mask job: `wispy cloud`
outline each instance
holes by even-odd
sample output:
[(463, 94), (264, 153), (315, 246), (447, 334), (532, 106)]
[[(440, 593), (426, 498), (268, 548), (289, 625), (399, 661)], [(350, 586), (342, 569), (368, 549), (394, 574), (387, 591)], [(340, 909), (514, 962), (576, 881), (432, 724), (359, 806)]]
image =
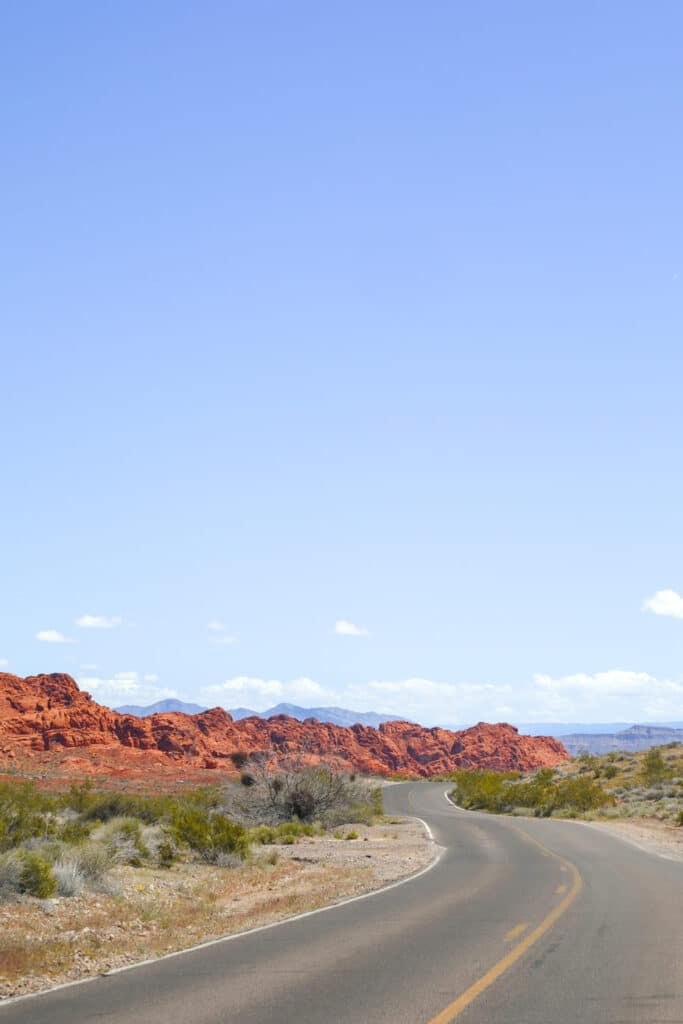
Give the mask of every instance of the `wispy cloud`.
[(85, 614), (75, 620), (75, 624), (80, 628), (87, 629), (110, 629), (118, 627), (123, 624), (123, 618), (116, 616), (104, 616)]
[(646, 600), (643, 605), (643, 609), (651, 612), (657, 615), (666, 616), (683, 619), (683, 597), (675, 591), (670, 589), (665, 589), (657, 592), (651, 597)]
[(96, 700), (100, 701), (111, 707), (124, 703), (130, 703), (132, 698), (136, 704), (149, 704), (165, 698), (176, 698), (180, 695), (173, 689), (152, 685), (158, 677), (142, 676), (136, 671), (130, 670), (118, 672), (109, 677), (92, 676), (88, 675), (80, 676), (77, 681), (80, 688), (93, 694)]
[(617, 669), (592, 673), (581, 672), (563, 676), (538, 674), (533, 677), (533, 690), (519, 694), (523, 703), (532, 710), (528, 720), (591, 721), (622, 721), (641, 722), (680, 718), (680, 711), (683, 700), (683, 680), (659, 678), (647, 672)]
[(46, 629), (44, 630), (40, 630), (35, 634), (35, 638), (40, 641), (47, 643), (58, 644), (70, 644), (75, 643), (75, 640), (66, 636), (58, 630), (52, 629)]
[(343, 636), (363, 637), (369, 635), (369, 631), (365, 628), (357, 625), (350, 621), (346, 620), (337, 620), (335, 624), (335, 634)]
[(212, 644), (219, 645), (232, 645), (238, 643), (238, 637), (226, 633), (227, 627), (222, 621), (214, 619), (208, 622), (207, 627), (211, 635), (209, 639)]
[(246, 701), (257, 710), (263, 710), (273, 704), (286, 700), (290, 702), (303, 702), (304, 706), (311, 701), (319, 702), (331, 694), (315, 681), (306, 677), (300, 677), (287, 682), (274, 679), (264, 679), (256, 677), (239, 676), (227, 680), (222, 683), (203, 687), (201, 692), (210, 697), (220, 696), (225, 707), (234, 706), (236, 702), (244, 703)]
[(209, 638), (211, 643), (217, 645), (232, 645), (238, 643), (238, 637), (226, 633), (227, 627), (222, 621), (214, 619), (207, 623), (207, 628), (211, 634)]

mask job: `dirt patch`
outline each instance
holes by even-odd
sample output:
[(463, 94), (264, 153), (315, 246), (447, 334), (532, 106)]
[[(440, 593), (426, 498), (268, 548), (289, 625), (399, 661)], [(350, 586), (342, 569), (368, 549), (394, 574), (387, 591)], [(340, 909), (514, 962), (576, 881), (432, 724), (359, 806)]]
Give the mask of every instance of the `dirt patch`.
[(351, 825), (335, 830), (338, 837), (356, 833), (358, 838), (335, 838), (331, 835), (300, 838), (295, 844), (254, 847), (250, 862), (241, 867), (227, 868), (185, 863), (169, 869), (121, 867), (112, 872), (112, 892), (41, 901), (25, 898), (0, 906), (2, 953), (0, 960), (0, 999), (39, 991), (53, 985), (97, 975), (120, 966), (193, 946), (203, 941), (266, 924), (372, 890), (415, 873), (434, 859), (436, 848), (419, 822), (405, 819), (372, 826)]
[(649, 852), (667, 859), (683, 861), (683, 828), (661, 822), (651, 821), (630, 821), (611, 820), (590, 822), (590, 826), (611, 832), (639, 847)]

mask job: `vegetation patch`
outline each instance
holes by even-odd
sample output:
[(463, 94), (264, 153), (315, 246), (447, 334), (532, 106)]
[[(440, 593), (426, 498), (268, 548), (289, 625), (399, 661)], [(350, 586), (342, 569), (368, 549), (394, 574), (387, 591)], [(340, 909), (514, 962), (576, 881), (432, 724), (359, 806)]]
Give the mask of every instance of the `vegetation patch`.
[(663, 747), (632, 754), (613, 752), (603, 756), (583, 755), (554, 769), (544, 768), (528, 775), (481, 771), (462, 771), (450, 776), (456, 784), (451, 796), (462, 807), (495, 813), (592, 818), (615, 818), (652, 819), (683, 827), (683, 748), (678, 744), (669, 744)]

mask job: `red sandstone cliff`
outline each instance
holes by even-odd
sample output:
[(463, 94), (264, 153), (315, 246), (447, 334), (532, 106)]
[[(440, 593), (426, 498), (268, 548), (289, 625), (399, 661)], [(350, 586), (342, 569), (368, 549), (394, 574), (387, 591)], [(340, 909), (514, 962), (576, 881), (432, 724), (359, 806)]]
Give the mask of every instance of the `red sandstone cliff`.
[(88, 770), (105, 772), (112, 755), (119, 761), (127, 749), (136, 761), (170, 769), (233, 766), (229, 756), (236, 751), (273, 751), (278, 756), (298, 755), (312, 761), (330, 759), (340, 767), (376, 774), (401, 773), (425, 777), (470, 767), (506, 770), (525, 770), (558, 764), (569, 756), (562, 744), (553, 738), (521, 736), (512, 725), (483, 723), (458, 732), (437, 728), (429, 729), (403, 721), (387, 722), (377, 729), (358, 725), (346, 728), (309, 719), (303, 723), (282, 714), (267, 720), (251, 718), (236, 722), (220, 707), (192, 716), (176, 713), (160, 714), (145, 718), (118, 714), (98, 704), (65, 673), (21, 678), (0, 672), (0, 764), (29, 759), (48, 765), (52, 757), (74, 747), (87, 758)]

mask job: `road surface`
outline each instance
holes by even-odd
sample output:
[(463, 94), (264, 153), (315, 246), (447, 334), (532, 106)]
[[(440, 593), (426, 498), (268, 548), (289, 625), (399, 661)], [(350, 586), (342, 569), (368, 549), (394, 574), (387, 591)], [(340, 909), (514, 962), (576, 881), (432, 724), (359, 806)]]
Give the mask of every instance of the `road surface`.
[(683, 864), (656, 857), (603, 832), (567, 821), (512, 819), (460, 811), (446, 801), (444, 783), (408, 783), (387, 788), (385, 801), (388, 812), (418, 815), (428, 823), (444, 851), (436, 866), (410, 882), (374, 896), (183, 955), (0, 1007), (0, 1024), (232, 1024), (379, 1024), (445, 1024), (454, 1019), (460, 1024), (656, 1024), (683, 1022)]

